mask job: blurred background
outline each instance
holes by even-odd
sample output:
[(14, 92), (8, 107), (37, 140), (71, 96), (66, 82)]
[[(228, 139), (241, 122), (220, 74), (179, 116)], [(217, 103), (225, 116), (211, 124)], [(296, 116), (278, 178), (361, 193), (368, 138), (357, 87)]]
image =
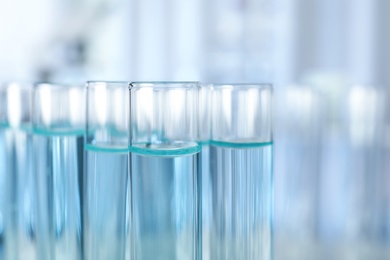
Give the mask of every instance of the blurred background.
[(0, 0), (0, 80), (82, 82), (89, 80), (198, 80), (206, 82), (270, 82), (274, 84), (275, 100), (275, 253), (276, 259), (390, 259), (390, 131), (388, 107), (390, 83), (390, 29), (390, 1), (381, 0), (112, 0)]

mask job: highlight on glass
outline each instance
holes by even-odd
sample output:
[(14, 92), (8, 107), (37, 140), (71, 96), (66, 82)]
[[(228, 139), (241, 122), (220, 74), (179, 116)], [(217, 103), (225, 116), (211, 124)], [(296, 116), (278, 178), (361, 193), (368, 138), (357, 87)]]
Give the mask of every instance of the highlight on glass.
[(32, 108), (33, 86), (29, 83), (10, 82), (0, 85), (0, 259), (20, 259), (33, 260), (37, 259), (37, 253), (36, 232), (34, 218), (36, 207), (36, 202), (34, 182), (32, 171), (32, 165), (33, 161), (32, 134), (31, 130), (32, 120), (31, 114)]
[(199, 84), (195, 82), (133, 82), (130, 87), (130, 156), (132, 235), (132, 249), (133, 259), (141, 260), (152, 259), (166, 259), (195, 260), (200, 256), (199, 239), (199, 179), (199, 158), (200, 146), (198, 140), (198, 106)]
[(88, 82), (86, 86), (87, 92), (87, 125), (85, 135), (85, 147), (86, 155), (85, 159), (84, 194), (84, 245), (85, 259), (97, 260), (102, 259), (130, 259), (129, 212), (130, 192), (128, 160), (129, 156), (128, 148), (129, 140), (129, 95), (128, 91), (129, 83), (123, 82)]
[(66, 85), (42, 83), (36, 85), (34, 91), (33, 130), (34, 152), (33, 157), (35, 166), (34, 171), (37, 187), (37, 198), (38, 202), (37, 221), (38, 260), (65, 259), (82, 259), (82, 246), (81, 242), (82, 232), (81, 214), (82, 210), (81, 197), (81, 183), (83, 167), (83, 139), (85, 120), (85, 102), (84, 87), (80, 85)]
[(222, 85), (213, 85), (211, 93), (211, 139), (209, 143), (209, 157), (210, 167), (208, 172), (202, 174), (204, 186), (202, 187), (203, 197), (203, 233), (202, 246), (204, 259), (230, 259), (265, 260), (272, 259), (272, 237), (273, 183), (272, 160), (273, 155), (272, 142), (272, 86), (265, 84), (224, 84)]

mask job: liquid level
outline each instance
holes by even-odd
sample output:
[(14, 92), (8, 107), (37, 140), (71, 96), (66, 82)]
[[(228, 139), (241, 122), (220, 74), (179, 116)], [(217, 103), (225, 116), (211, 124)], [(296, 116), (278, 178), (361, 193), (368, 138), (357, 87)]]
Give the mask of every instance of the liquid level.
[(267, 260), (272, 259), (272, 202), (273, 192), (272, 169), (272, 143), (256, 144), (244, 144), (212, 143), (209, 147), (203, 147), (204, 158), (209, 153), (209, 168), (202, 174), (203, 184), (202, 190), (203, 194), (203, 229), (203, 248), (203, 259), (224, 260), (234, 260), (238, 259), (253, 260)]
[(138, 148), (138, 153), (131, 152), (132, 204), (134, 239), (134, 259), (141, 260), (178, 260), (197, 259), (198, 232), (197, 228), (198, 200), (198, 172), (199, 146), (190, 146), (173, 150), (170, 154), (169, 149), (155, 150)]
[(32, 133), (20, 129), (2, 128), (0, 131), (0, 245), (0, 252), (0, 259), (15, 260), (20, 259), (33, 260), (37, 259), (37, 253), (36, 232), (33, 221), (36, 210), (36, 202), (32, 158), (33, 149), (32, 144)]
[(34, 135), (34, 157), (36, 176), (38, 191), (38, 208), (37, 237), (39, 245), (39, 260), (81, 259), (82, 252), (81, 243), (82, 236), (81, 227), (81, 194), (83, 163), (83, 136), (67, 135), (64, 133), (56, 137), (55, 133), (40, 134)]
[(85, 251), (85, 259), (91, 260), (122, 259), (129, 259), (130, 255), (129, 218), (129, 177), (128, 160), (129, 154), (127, 149), (108, 149), (110, 147), (86, 146), (86, 167), (84, 199), (85, 203), (85, 216), (84, 225), (85, 235), (84, 239)]

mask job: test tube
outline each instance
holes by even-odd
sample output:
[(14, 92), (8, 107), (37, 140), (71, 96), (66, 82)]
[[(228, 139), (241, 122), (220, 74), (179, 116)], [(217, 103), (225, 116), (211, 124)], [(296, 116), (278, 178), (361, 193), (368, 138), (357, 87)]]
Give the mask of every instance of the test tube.
[(210, 162), (210, 147), (211, 129), (210, 124), (211, 112), (210, 114), (211, 96), (212, 84), (202, 84), (199, 93), (199, 131), (199, 138), (201, 146), (200, 158), (201, 160), (200, 188), (200, 196), (201, 206), (199, 210), (201, 235), (200, 246), (200, 251), (203, 259), (208, 259), (209, 252), (210, 248), (208, 246), (210, 245), (209, 240), (210, 239), (208, 230), (209, 230), (212, 223), (212, 206), (209, 199), (211, 196)]
[(6, 156), (5, 135), (4, 133), (7, 125), (6, 114), (6, 95), (2, 85), (0, 85), (0, 259), (4, 259), (4, 226), (5, 204), (5, 199), (6, 193), (5, 195), (6, 179), (5, 181), (6, 173), (6, 163), (7, 159)]
[(33, 88), (32, 84), (24, 83), (11, 82), (0, 85), (0, 244), (0, 259), (14, 260), (21, 259), (32, 260), (37, 258), (37, 253), (36, 232), (34, 222), (36, 206), (36, 201), (32, 168), (32, 156), (33, 152), (32, 145), (32, 119), (31, 115), (32, 107), (32, 98)]
[(273, 146), (272, 139), (272, 87), (267, 84), (223, 84), (213, 85), (211, 101), (211, 123), (210, 160), (210, 192), (208, 200), (211, 212), (211, 223), (207, 228), (203, 227), (203, 237), (209, 237), (203, 241), (203, 259), (224, 260), (235, 259), (258, 260), (267, 260), (272, 259), (273, 180), (272, 167)]
[(82, 250), (81, 195), (83, 164), (83, 139), (85, 119), (85, 99), (83, 86), (40, 83), (34, 87), (34, 100), (33, 127), (35, 175), (37, 188), (38, 204), (37, 238), (38, 242), (38, 260), (82, 259)]
[(198, 125), (197, 110), (199, 90), (199, 84), (195, 82), (135, 82), (130, 85), (130, 158), (132, 233), (132, 259), (143, 260), (155, 259), (166, 260), (194, 260), (199, 258), (198, 246), (199, 236), (198, 224), (199, 204), (199, 158), (200, 146), (198, 140)]
[(128, 149), (129, 137), (129, 95), (128, 90), (129, 84), (125, 82), (87, 82), (87, 125), (85, 137), (86, 164), (84, 198), (84, 228), (85, 232), (84, 243), (85, 259), (95, 260), (112, 259), (118, 260), (130, 258), (129, 213), (129, 194), (129, 169), (128, 164), (129, 154)]

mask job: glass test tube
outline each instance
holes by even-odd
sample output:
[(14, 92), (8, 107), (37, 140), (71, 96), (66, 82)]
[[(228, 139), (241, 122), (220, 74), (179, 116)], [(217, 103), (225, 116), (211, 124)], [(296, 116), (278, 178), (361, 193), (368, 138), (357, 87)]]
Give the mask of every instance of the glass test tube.
[(211, 223), (203, 228), (203, 237), (208, 239), (203, 239), (203, 259), (224, 260), (235, 259), (258, 260), (267, 260), (272, 259), (272, 219), (273, 211), (272, 136), (272, 88), (268, 85), (214, 85), (212, 90), (211, 105), (211, 136), (210, 147), (209, 192), (204, 186), (202, 192), (209, 194), (208, 200), (203, 200), (204, 205), (203, 210), (210, 211)]
[(38, 208), (37, 236), (39, 248), (38, 260), (82, 259), (81, 194), (83, 163), (83, 143), (85, 108), (84, 88), (80, 86), (69, 86), (49, 84), (36, 84), (34, 91), (34, 112), (33, 117), (35, 174), (37, 185)]
[(197, 82), (143, 82), (138, 83), (131, 83), (130, 92), (130, 161), (132, 220), (132, 259), (143, 260), (151, 259), (170, 260), (178, 259), (183, 260), (189, 259), (194, 260), (199, 258), (198, 248), (199, 232), (198, 228), (199, 200), (199, 158), (200, 146), (198, 140), (197, 110), (199, 85)]
[[(0, 86), (0, 198), (0, 239), (4, 244), (4, 248), (0, 250), (0, 259), (15, 260), (20, 259), (24, 259), (28, 260), (37, 259), (37, 247), (35, 233), (36, 232), (34, 223), (36, 204), (34, 181), (32, 171), (32, 134), (31, 130), (32, 120), (31, 116), (33, 85), (26, 83), (20, 83), (12, 82)], [(4, 256), (1, 255), (3, 250)]]
[(129, 173), (128, 162), (129, 154), (128, 150), (129, 138), (128, 128), (129, 124), (129, 95), (128, 90), (129, 84), (125, 82), (87, 82), (87, 126), (85, 138), (86, 158), (86, 163), (84, 199), (84, 228), (85, 232), (84, 241), (85, 259), (95, 260), (104, 259), (129, 259), (130, 255), (129, 218), (129, 194)]
[(199, 139), (201, 146), (201, 151), (200, 155), (201, 163), (200, 186), (201, 206), (199, 210), (201, 235), (200, 246), (200, 251), (203, 259), (208, 259), (210, 250), (209, 245), (210, 245), (209, 240), (210, 239), (208, 230), (210, 230), (212, 222), (211, 205), (209, 198), (211, 197), (210, 163), (210, 133), (211, 135), (210, 120), (211, 117), (210, 108), (212, 84), (202, 84), (199, 93), (199, 106), (198, 108), (199, 112), (198, 116), (199, 132)]
[(4, 91), (3, 87), (4, 86), (0, 85), (0, 259), (4, 259), (4, 222), (6, 202), (5, 196), (6, 196), (5, 190), (6, 186), (6, 163), (7, 159), (6, 157), (5, 134), (5, 129), (7, 129), (6, 102), (6, 91)]

